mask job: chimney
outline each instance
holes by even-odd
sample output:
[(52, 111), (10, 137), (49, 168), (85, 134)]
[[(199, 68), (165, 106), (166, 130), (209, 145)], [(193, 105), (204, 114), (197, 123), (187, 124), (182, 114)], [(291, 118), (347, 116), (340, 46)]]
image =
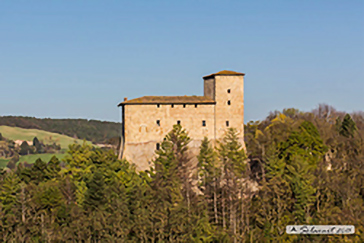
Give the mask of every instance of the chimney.
[(124, 102), (127, 101), (127, 97), (124, 97)]

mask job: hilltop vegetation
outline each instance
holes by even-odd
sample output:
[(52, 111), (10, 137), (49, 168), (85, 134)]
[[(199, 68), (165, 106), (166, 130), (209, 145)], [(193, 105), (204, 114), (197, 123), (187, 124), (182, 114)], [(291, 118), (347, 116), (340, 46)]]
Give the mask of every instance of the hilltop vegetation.
[(94, 143), (106, 143), (109, 139), (118, 138), (120, 135), (120, 131), (121, 127), (120, 123), (102, 121), (81, 119), (55, 119), (45, 118), (43, 119), (31, 117), (7, 116), (2, 116), (0, 119), (0, 125), (23, 128), (30, 129), (35, 129), (42, 130), (55, 133), (62, 134), (75, 138), (81, 139), (85, 139)]
[(29, 141), (33, 141), (33, 140), (36, 136), (38, 140), (45, 144), (51, 144), (55, 143), (61, 146), (62, 149), (67, 149), (68, 145), (72, 144), (76, 142), (78, 143), (82, 143), (84, 141), (80, 139), (77, 139), (64, 135), (59, 134), (36, 129), (25, 129), (17, 127), (1, 126), (0, 127), (0, 132), (2, 136), (8, 139), (10, 139), (14, 141), (16, 140)]
[[(118, 161), (113, 151), (104, 151), (86, 144), (71, 146), (63, 162), (53, 158), (47, 163), (39, 159), (31, 168), (20, 164), (16, 169), (0, 172), (0, 215), (2, 222), (0, 229), (0, 238), (5, 242), (206, 242), (364, 242), (364, 122), (364, 113), (349, 114), (338, 112), (331, 107), (323, 105), (311, 112), (301, 112), (295, 109), (288, 109), (270, 114), (265, 120), (248, 123), (245, 127), (246, 153), (239, 142), (237, 131), (231, 127), (215, 148), (206, 138), (202, 142), (197, 164), (193, 164), (188, 145), (191, 139), (186, 131), (179, 125), (175, 125), (163, 141), (150, 170), (138, 172), (127, 160)], [(354, 235), (289, 235), (284, 232), (287, 225), (355, 225)]]
[[(0, 167), (5, 167), (14, 168), (17, 163), (27, 162), (29, 164), (33, 164), (38, 158), (45, 159), (47, 162), (53, 155), (60, 159), (64, 158), (64, 153), (70, 144), (78, 143), (82, 144), (84, 141), (79, 139), (75, 139), (67, 136), (35, 129), (25, 129), (16, 127), (0, 126)], [(91, 144), (90, 142), (86, 142), (87, 144)]]

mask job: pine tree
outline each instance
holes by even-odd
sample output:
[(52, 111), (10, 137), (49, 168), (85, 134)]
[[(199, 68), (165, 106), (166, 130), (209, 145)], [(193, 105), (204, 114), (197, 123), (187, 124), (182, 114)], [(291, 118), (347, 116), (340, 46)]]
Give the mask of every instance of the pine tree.
[(93, 210), (100, 208), (105, 204), (106, 200), (105, 184), (103, 175), (100, 172), (96, 171), (93, 175), (91, 179), (86, 183), (87, 185), (87, 190), (86, 192), (84, 204), (89, 208)]
[(31, 150), (27, 142), (25, 141), (24, 140), (20, 146), (20, 150), (19, 154), (22, 155), (27, 155), (29, 154)]
[(38, 137), (34, 137), (33, 142), (33, 146), (35, 147), (36, 151), (36, 153), (42, 153), (45, 151), (42, 149), (42, 145), (37, 138)]
[(357, 128), (355, 122), (354, 122), (349, 114), (346, 114), (341, 124), (339, 132), (342, 136), (347, 137), (353, 137)]
[[(237, 242), (239, 233), (238, 230), (238, 224), (244, 222), (243, 217), (244, 219), (243, 211), (238, 211), (239, 208), (245, 211), (246, 209), (242, 207), (242, 198), (244, 195), (244, 184), (248, 183), (246, 176), (246, 162), (245, 164), (246, 157), (244, 149), (238, 138), (238, 131), (234, 128), (227, 129), (227, 131), (225, 136), (219, 144), (218, 150), (219, 156), (222, 166), (222, 170), (221, 181), (223, 185), (222, 188), (221, 202), (222, 208), (222, 226), (230, 231), (233, 236), (234, 242)], [(245, 232), (246, 228), (241, 230)]]
[(217, 160), (217, 156), (210, 144), (209, 140), (205, 137), (202, 142), (200, 147), (200, 151), (198, 157), (198, 165), (199, 187), (203, 193), (208, 204), (208, 212), (210, 212), (210, 217), (216, 225), (218, 223), (218, 210), (217, 201), (219, 186), (220, 186), (219, 179), (221, 175), (221, 168), (218, 167)]
[[(185, 130), (179, 125), (174, 125), (173, 129), (166, 137), (161, 146), (161, 149), (156, 151), (158, 156), (155, 161), (155, 173), (152, 172), (152, 188), (154, 191), (154, 198), (155, 202), (153, 215), (155, 219), (153, 226), (154, 235), (152, 240), (168, 241), (183, 240), (179, 237), (188, 237), (187, 233), (190, 210), (190, 202), (191, 196), (187, 193), (191, 193), (189, 176), (186, 175), (188, 160), (188, 144), (190, 140)], [(185, 175), (188, 178), (180, 178)]]
[(45, 174), (45, 178), (48, 180), (54, 179), (58, 177), (61, 170), (60, 162), (58, 158), (55, 156), (53, 156), (48, 163), (46, 167)]

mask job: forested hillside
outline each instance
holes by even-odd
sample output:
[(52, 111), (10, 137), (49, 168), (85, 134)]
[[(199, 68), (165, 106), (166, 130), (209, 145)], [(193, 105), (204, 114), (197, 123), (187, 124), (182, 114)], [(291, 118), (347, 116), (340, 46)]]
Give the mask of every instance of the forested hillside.
[[(177, 125), (167, 134), (153, 163), (155, 169), (139, 172), (126, 160), (119, 161), (112, 151), (104, 151), (86, 144), (71, 146), (65, 159), (61, 162), (53, 157), (48, 163), (39, 160), (31, 167), (19, 165), (13, 170), (0, 170), (0, 239), (4, 242), (364, 242), (364, 113), (346, 114), (324, 104), (312, 112), (302, 112), (292, 109), (272, 113), (263, 121), (249, 122), (245, 127), (246, 153), (238, 138), (238, 132), (232, 127), (215, 147), (206, 139), (202, 142), (197, 164), (193, 164), (188, 145), (191, 139), (183, 127)], [(357, 231), (351, 235), (289, 235), (285, 233), (286, 225), (354, 225)]]
[(120, 123), (102, 121), (81, 119), (53, 119), (47, 118), (43, 119), (31, 117), (7, 116), (2, 116), (0, 119), (0, 125), (13, 126), (11, 127), (29, 128), (38, 129), (57, 133), (62, 134), (76, 138), (81, 139), (85, 139), (92, 142), (97, 143), (106, 143), (110, 139), (120, 136), (120, 131), (121, 127)]

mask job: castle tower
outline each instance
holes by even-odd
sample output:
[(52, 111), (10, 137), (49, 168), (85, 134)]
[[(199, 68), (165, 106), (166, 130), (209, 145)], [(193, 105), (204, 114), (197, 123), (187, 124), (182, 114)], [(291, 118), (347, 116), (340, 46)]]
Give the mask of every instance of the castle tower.
[(232, 127), (236, 128), (240, 134), (239, 136), (242, 144), (244, 144), (243, 138), (244, 134), (244, 73), (239, 73), (237, 72), (224, 70), (220, 72), (203, 77), (204, 81), (204, 95), (216, 101), (215, 110), (215, 139), (222, 138), (227, 128)]

